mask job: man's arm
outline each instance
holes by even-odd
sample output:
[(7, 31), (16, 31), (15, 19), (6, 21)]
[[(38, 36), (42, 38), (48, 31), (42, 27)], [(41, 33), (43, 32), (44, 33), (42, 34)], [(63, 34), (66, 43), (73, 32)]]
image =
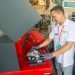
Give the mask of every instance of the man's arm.
[(60, 56), (58, 55), (62, 54), (67, 51), (73, 46), (74, 42), (69, 41), (67, 42), (66, 43), (66, 44), (56, 51), (54, 52), (52, 52), (53, 57)]
[(50, 33), (49, 36), (50, 37), (46, 39), (43, 43), (39, 45), (39, 48), (41, 48), (45, 46), (49, 45), (49, 44), (54, 38), (54, 31), (56, 27), (54, 27)]
[(48, 39), (47, 38), (44, 42), (37, 47), (41, 48), (48, 45), (48, 44), (53, 40), (49, 38)]

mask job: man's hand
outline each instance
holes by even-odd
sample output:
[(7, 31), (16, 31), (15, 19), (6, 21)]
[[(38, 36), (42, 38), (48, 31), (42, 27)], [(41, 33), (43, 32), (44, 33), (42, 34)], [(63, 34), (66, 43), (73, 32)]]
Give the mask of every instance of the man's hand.
[(41, 58), (45, 60), (50, 59), (54, 58), (52, 57), (54, 56), (50, 53), (46, 53), (48, 54), (43, 54), (42, 53)]

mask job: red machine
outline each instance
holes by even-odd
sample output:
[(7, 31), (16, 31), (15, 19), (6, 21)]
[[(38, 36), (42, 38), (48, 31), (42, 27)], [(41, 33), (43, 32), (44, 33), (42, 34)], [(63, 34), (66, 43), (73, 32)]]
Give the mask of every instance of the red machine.
[[(34, 46), (36, 46), (43, 42), (45, 39), (38, 31), (30, 31), (28, 32), (23, 36), (16, 42), (16, 47), (18, 58), (19, 63), (21, 71), (23, 68), (24, 70), (24, 66), (27, 62), (28, 64), (28, 61), (26, 57), (26, 56), (30, 49)], [(47, 47), (43, 48), (42, 48), (38, 51), (41, 53), (47, 53), (48, 52), (46, 48)]]
[[(50, 60), (47, 60), (43, 62), (45, 63), (34, 65), (30, 65), (26, 56), (30, 49), (34, 46), (36, 46), (43, 42), (45, 39), (38, 31), (30, 30), (32, 31), (29, 31), (23, 36), (15, 43), (16, 47), (16, 48), (18, 59), (20, 70), (21, 71), (12, 72), (8, 72), (0, 73), (0, 75), (31, 75), (29, 74), (34, 75), (52, 75), (53, 71), (52, 68), (52, 64)], [(48, 51), (47, 52), (47, 47), (43, 47), (45, 48), (42, 48), (38, 51), (43, 54), (43, 53), (47, 53)]]
[[(44, 75), (45, 73), (50, 74), (52, 74), (52, 65), (50, 60), (48, 60), (44, 61), (44, 63), (39, 65), (31, 66), (30, 65), (28, 62), (27, 58), (25, 57), (30, 49), (34, 46), (36, 46), (43, 42), (45, 39), (39, 32), (35, 30), (30, 30), (32, 31), (29, 31), (16, 42), (16, 47), (18, 58), (20, 69), (21, 70), (30, 70), (28, 71), (32, 70), (30, 71), (34, 71), (39, 75)], [(47, 53), (48, 52), (47, 47), (43, 47), (45, 48), (42, 48), (38, 51), (43, 54), (43, 53)], [(42, 72), (42, 74), (39, 73)], [(31, 73), (32, 73), (33, 72), (31, 72)], [(34, 72), (34, 74), (35, 74), (35, 73)]]

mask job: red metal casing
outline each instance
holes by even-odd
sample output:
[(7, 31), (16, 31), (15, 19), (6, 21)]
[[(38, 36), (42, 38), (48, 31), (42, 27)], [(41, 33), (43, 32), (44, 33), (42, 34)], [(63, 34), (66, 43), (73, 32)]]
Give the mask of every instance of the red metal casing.
[[(38, 31), (30, 30), (32, 31), (29, 31), (23, 36), (15, 43), (17, 55), (20, 69), (20, 70), (21, 71), (11, 72), (0, 73), (0, 75), (31, 75), (29, 74), (36, 75), (51, 75), (53, 72), (52, 68), (52, 64), (50, 60), (43, 61), (45, 62), (42, 64), (37, 65), (33, 66), (29, 64), (27, 59), (26, 56), (26, 55), (28, 52), (32, 47), (32, 46), (36, 46), (43, 42), (45, 39)], [(47, 53), (48, 51), (47, 52), (47, 47), (43, 47), (45, 48), (42, 48), (38, 51), (41, 53)]]

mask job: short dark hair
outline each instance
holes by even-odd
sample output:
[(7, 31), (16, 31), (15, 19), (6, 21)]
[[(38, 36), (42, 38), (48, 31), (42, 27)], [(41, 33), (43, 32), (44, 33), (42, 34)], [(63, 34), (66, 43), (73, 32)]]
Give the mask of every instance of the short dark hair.
[(50, 11), (50, 12), (55, 11), (59, 11), (60, 12), (61, 11), (64, 15), (64, 11), (63, 7), (58, 5), (58, 6), (53, 7)]

